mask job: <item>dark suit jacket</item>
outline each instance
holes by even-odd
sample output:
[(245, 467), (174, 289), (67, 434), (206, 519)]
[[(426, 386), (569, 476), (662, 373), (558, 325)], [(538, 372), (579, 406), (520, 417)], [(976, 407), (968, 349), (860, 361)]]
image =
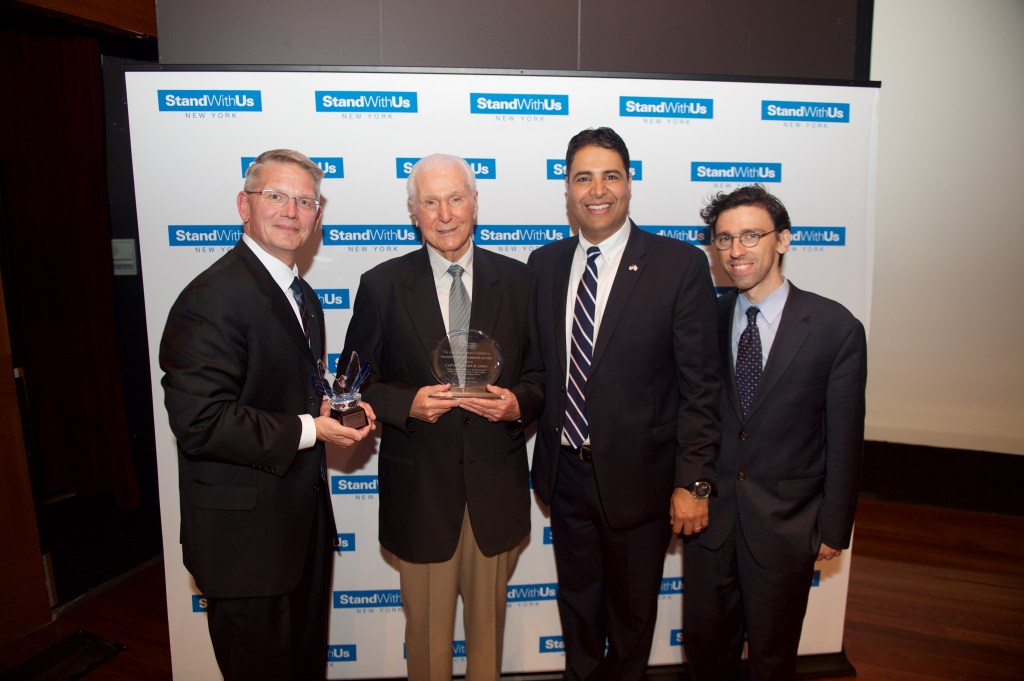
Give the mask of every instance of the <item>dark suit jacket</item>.
[(537, 418), (543, 403), (543, 376), (534, 312), (534, 276), (523, 263), (474, 246), (471, 328), (484, 331), (498, 341), (504, 363), (496, 385), (512, 390), (518, 401), (523, 423), (493, 423), (455, 407), (432, 424), (409, 418), (409, 411), (418, 388), (439, 383), (430, 370), (430, 354), (436, 342), (446, 334), (427, 251), (425, 247), (381, 264), (362, 275), (342, 356), (355, 351), (373, 363), (373, 371), (362, 392), (383, 425), (379, 456), (380, 540), (383, 547), (407, 562), (441, 562), (453, 556), (467, 503), (476, 540), (484, 554), (491, 555), (513, 548), (530, 532), (528, 468), (523, 427)]
[(696, 541), (711, 548), (718, 548), (738, 521), (752, 554), (763, 567), (784, 571), (804, 570), (816, 556), (821, 542), (838, 549), (849, 547), (859, 485), (865, 410), (866, 348), (864, 328), (841, 304), (797, 288), (792, 283), (777, 333), (747, 418), (741, 416), (732, 360), (731, 331), (735, 291), (721, 296), (719, 303), (721, 326), (721, 370), (725, 380), (721, 406), (723, 429), (721, 450), (716, 467), (717, 497), (711, 499), (708, 530)]
[[(615, 278), (596, 339), (591, 371), (585, 390), (595, 475), (606, 516), (613, 528), (629, 528), (663, 517), (667, 523), (672, 488), (712, 477), (719, 436), (717, 330), (714, 295), (706, 255), (689, 244), (643, 232), (630, 222), (628, 240), (617, 272), (599, 274)], [(555, 482), (566, 401), (566, 305), (571, 265), (578, 238), (571, 237), (535, 250), (528, 261), (538, 276), (538, 317), (547, 381), (545, 410), (539, 426), (533, 461), (533, 484), (542, 501), (550, 504)]]
[(311, 339), (308, 343), (286, 297), (250, 249), (241, 242), (183, 289), (170, 312), (160, 347), (165, 403), (178, 446), (179, 486), (184, 563), (205, 595), (222, 598), (276, 596), (295, 589), (312, 536), (314, 513), (327, 492), (321, 481), (322, 444), (297, 452), (301, 429), (299, 414), (318, 415), (321, 398), (313, 389), (311, 378), (323, 349), (324, 324), (318, 296), (304, 284)]

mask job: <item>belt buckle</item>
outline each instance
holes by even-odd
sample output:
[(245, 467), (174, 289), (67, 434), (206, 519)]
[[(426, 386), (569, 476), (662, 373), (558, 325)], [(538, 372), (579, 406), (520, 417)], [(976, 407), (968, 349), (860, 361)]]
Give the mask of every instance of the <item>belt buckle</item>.
[(564, 446), (563, 448), (572, 454), (574, 458), (575, 458), (582, 462), (588, 463), (592, 463), (592, 449), (590, 445), (585, 445), (585, 444), (578, 447)]

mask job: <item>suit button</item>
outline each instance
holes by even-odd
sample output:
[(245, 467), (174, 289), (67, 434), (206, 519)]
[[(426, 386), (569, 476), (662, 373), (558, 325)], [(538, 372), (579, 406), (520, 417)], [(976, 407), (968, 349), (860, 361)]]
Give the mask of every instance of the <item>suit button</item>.
[(319, 493), (322, 489), (320, 485), (319, 484), (315, 484), (314, 483), (313, 488), (314, 493)]
[(470, 417), (468, 416), (464, 416), (462, 420), (462, 422), (464, 425), (468, 425), (470, 422)]
[(459, 460), (458, 463), (459, 468), (464, 467), (464, 462), (463, 460)]
[(745, 431), (741, 431), (738, 436), (738, 437), (741, 441), (745, 441), (749, 439), (750, 435)]
[(315, 406), (316, 402), (315, 398), (313, 396), (309, 396), (307, 399), (308, 404), (310, 407)]
[(740, 482), (745, 480), (745, 473), (741, 471), (737, 473), (737, 478)]

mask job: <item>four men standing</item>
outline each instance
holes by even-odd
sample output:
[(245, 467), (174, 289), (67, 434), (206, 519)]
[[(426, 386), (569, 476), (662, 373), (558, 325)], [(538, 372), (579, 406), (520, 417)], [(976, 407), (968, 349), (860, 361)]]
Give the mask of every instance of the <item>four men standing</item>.
[[(643, 232), (630, 220), (631, 176), (627, 146), (611, 128), (595, 128), (574, 135), (566, 153), (566, 209), (578, 235), (537, 249), (525, 264), (473, 245), (478, 203), (474, 173), (462, 158), (437, 154), (419, 160), (408, 177), (408, 207), (426, 245), (367, 271), (360, 281), (342, 357), (356, 350), (374, 369), (363, 390), (372, 424), (355, 432), (331, 420), (308, 379), (324, 352), (323, 316), (314, 292), (296, 276), (295, 254), (319, 223), (319, 169), (297, 151), (266, 152), (251, 167), (237, 205), (246, 230), (241, 243), (187, 287), (171, 310), (160, 351), (167, 407), (179, 448), (184, 559), (209, 601), (210, 634), (225, 678), (322, 678), (330, 575), (329, 539), (334, 532), (325, 483), (322, 440), (349, 446), (383, 423), (379, 458), (380, 544), (398, 558), (410, 680), (450, 679), (456, 599), (463, 596), (469, 681), (500, 677), (507, 583), (531, 523), (524, 427), (539, 418), (532, 473), (535, 491), (550, 508), (567, 681), (643, 679), (652, 643), (665, 551), (673, 533), (685, 537), (685, 648), (693, 679), (737, 679), (744, 638), (748, 639), (751, 679), (791, 679), (815, 560), (835, 558), (849, 544), (858, 487), (864, 413), (865, 345), (863, 326), (838, 304), (798, 289), (781, 277), (781, 259), (790, 242), (790, 220), (782, 203), (758, 185), (719, 195), (703, 210), (719, 265), (739, 290), (715, 300), (705, 253), (685, 243)], [(451, 331), (484, 331), (501, 347), (502, 370), (488, 398), (452, 396), (430, 370), (433, 347)]]

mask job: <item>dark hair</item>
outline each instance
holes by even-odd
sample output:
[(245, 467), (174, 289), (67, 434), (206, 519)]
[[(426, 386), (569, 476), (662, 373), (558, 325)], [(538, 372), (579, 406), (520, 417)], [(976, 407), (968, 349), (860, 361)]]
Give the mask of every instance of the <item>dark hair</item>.
[(596, 146), (617, 152), (623, 161), (624, 169), (628, 176), (630, 165), (630, 159), (629, 152), (622, 138), (612, 129), (608, 127), (599, 127), (584, 130), (575, 135), (569, 142), (566, 154), (566, 177), (568, 177), (573, 159), (579, 150), (588, 146)]
[(780, 200), (765, 189), (764, 185), (756, 184), (748, 186), (741, 187), (727, 194), (720, 192), (713, 196), (707, 204), (700, 212), (701, 218), (711, 229), (712, 236), (714, 235), (718, 219), (721, 213), (731, 209), (743, 206), (757, 206), (763, 208), (769, 215), (776, 230), (790, 230), (791, 222), (786, 208)]

